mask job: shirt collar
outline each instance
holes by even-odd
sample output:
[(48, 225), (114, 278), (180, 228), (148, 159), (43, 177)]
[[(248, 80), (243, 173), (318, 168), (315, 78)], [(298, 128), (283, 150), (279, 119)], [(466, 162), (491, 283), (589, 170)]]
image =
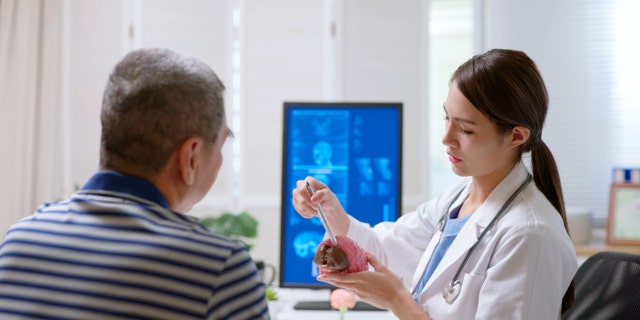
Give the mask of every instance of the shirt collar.
[(170, 210), (167, 201), (154, 184), (147, 180), (113, 171), (101, 171), (94, 174), (81, 189), (82, 191), (99, 190), (103, 190), (127, 194), (153, 202), (158, 204), (165, 208)]

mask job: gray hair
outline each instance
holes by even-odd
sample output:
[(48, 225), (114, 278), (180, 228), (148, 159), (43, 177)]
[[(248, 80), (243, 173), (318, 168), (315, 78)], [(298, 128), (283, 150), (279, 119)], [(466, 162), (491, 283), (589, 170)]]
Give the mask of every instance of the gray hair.
[(186, 139), (194, 136), (203, 138), (210, 148), (213, 144), (225, 120), (224, 102), (223, 97), (224, 85), (210, 67), (196, 58), (166, 49), (140, 49), (129, 53), (114, 67), (104, 91), (101, 115), (102, 130), (100, 152), (100, 168), (120, 171), (148, 178), (158, 173), (166, 164), (173, 151)]

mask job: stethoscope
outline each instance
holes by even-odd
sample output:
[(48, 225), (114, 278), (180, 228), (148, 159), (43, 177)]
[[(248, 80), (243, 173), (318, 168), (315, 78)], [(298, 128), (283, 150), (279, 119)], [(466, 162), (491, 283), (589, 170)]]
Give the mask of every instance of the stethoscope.
[[(467, 252), (462, 263), (458, 268), (453, 278), (445, 287), (442, 294), (443, 297), (447, 303), (452, 304), (459, 296), (461, 288), (461, 282), (458, 278), (471, 255), (487, 232), (500, 218), (506, 211), (509, 206), (528, 184), (532, 179), (530, 173), (525, 180), (514, 193), (510, 196), (480, 235), (475, 243)], [(445, 213), (440, 219), (438, 223), (440, 233), (439, 243), (445, 228), (447, 219), (446, 218), (452, 206), (458, 199), (464, 189), (464, 188), (458, 192), (458, 193), (450, 204), (449, 207)]]

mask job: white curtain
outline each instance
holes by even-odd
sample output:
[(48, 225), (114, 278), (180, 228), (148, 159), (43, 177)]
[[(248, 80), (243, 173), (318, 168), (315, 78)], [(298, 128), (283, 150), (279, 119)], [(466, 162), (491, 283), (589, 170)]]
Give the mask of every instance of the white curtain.
[(60, 43), (61, 0), (0, 0), (0, 144), (2, 148), (0, 161), (0, 235), (4, 234), (11, 224), (30, 213), (42, 202), (62, 196), (59, 190), (61, 174), (60, 129), (59, 121)]

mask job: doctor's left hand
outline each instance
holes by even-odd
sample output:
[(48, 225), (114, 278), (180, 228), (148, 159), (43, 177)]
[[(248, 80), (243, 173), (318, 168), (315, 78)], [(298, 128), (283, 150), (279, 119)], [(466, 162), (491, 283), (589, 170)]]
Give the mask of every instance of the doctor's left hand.
[(368, 252), (366, 254), (370, 265), (373, 267), (374, 271), (366, 271), (346, 274), (336, 273), (331, 273), (320, 275), (317, 279), (335, 286), (347, 289), (353, 292), (361, 299), (379, 308), (392, 311), (399, 319), (431, 319), (413, 299), (410, 293), (404, 286), (401, 278), (386, 267), (374, 256)]

